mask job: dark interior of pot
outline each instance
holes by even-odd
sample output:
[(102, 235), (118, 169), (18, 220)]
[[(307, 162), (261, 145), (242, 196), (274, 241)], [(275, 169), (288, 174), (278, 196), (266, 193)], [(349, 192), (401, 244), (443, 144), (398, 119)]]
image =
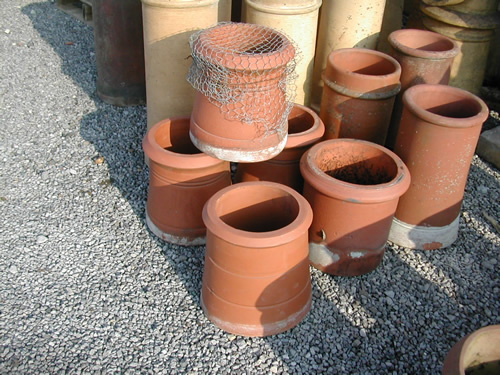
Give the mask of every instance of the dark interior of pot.
[(465, 369), (465, 374), (468, 375), (496, 375), (500, 374), (500, 360), (495, 360), (497, 361), (485, 362), (470, 366), (469, 367)]
[(181, 118), (179, 119), (174, 119), (170, 121), (166, 121), (155, 133), (155, 140), (160, 147), (166, 150), (174, 153), (190, 155), (195, 154), (199, 154), (202, 152), (194, 146), (189, 136), (190, 118)]
[(397, 165), (393, 158), (383, 151), (370, 145), (358, 143), (344, 142), (324, 149), (318, 153), (318, 157), (317, 162), (320, 169), (329, 176), (339, 180), (353, 184), (362, 185), (377, 185), (387, 183), (396, 178), (398, 171)]
[(434, 52), (441, 52), (450, 51), (455, 48), (453, 42), (445, 38), (438, 34), (433, 34), (425, 32), (415, 30), (415, 33), (402, 33), (398, 36), (397, 41), (403, 45), (411, 48), (425, 51)]
[(499, 335), (500, 330), (494, 326), (486, 329), (486, 331), (479, 331), (470, 339), (466, 341), (466, 345), (462, 350), (462, 356), (461, 360), (465, 369), (465, 375), (496, 375), (500, 374), (500, 347), (498, 344)]
[(427, 109), (430, 112), (442, 116), (450, 118), (469, 118), (474, 116), (478, 114), (479, 110), (475, 102), (471, 100), (464, 99), (453, 102), (443, 104)]
[(264, 39), (260, 41), (257, 41), (257, 43), (253, 43), (249, 45), (244, 48), (242, 53), (249, 54), (261, 54), (270, 53), (274, 52), (279, 51), (283, 44), (282, 40), (278, 39), (278, 43), (272, 43), (268, 40)]
[(375, 54), (363, 51), (353, 50), (347, 50), (334, 56), (336, 66), (345, 71), (350, 71), (359, 74), (376, 76), (392, 74), (396, 71), (396, 67), (392, 61), (378, 54)]
[(289, 115), (288, 120), (288, 134), (296, 134), (304, 132), (312, 128), (314, 124), (314, 119), (312, 115), (298, 107), (293, 107)]
[(250, 232), (268, 232), (280, 229), (285, 227), (292, 223), (297, 217), (299, 213), (299, 205), (296, 199), (289, 193), (278, 188), (256, 185), (258, 186), (248, 186), (241, 189), (236, 189), (223, 196), (218, 203), (217, 207), (218, 215), (223, 222), (235, 229)]
[(415, 101), (418, 106), (434, 114), (450, 118), (468, 118), (473, 117), (480, 113), (482, 109), (478, 102), (465, 94), (461, 96), (461, 93), (453, 94), (452, 93), (448, 94), (443, 92), (422, 90), (419, 94), (415, 96)]

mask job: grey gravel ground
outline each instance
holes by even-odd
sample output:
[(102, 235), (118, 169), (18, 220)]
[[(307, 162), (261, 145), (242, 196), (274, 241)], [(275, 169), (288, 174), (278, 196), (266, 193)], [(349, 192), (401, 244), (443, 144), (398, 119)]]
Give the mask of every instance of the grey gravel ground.
[(204, 317), (199, 304), (204, 247), (182, 248), (157, 240), (145, 225), (144, 212), (148, 179), (140, 144), (146, 125), (145, 107), (119, 108), (102, 103), (95, 95), (96, 76), (92, 29), (58, 10), (52, 2), (28, 0), (1, 0), (0, 7), (0, 307), (0, 373), (40, 374), (45, 373), (149, 373), (216, 374), (233, 373), (438, 374), (445, 354), (460, 337), (483, 326), (500, 323), (500, 236), (482, 213), (500, 219), (500, 173), (475, 156), (466, 191), (458, 241), (450, 248), (433, 252), (415, 251), (389, 245), (382, 265), (372, 273), (358, 278), (331, 277), (312, 269), (313, 307), (303, 323), (286, 333), (266, 338), (243, 338), (221, 332)]

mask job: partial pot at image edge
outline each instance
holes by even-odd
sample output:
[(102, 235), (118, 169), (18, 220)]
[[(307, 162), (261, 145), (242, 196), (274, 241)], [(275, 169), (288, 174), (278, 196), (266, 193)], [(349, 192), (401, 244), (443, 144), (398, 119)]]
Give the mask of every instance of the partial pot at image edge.
[(443, 375), (461, 375), (500, 374), (500, 325), (491, 325), (479, 329), (465, 336), (454, 345), (447, 354), (443, 363), (442, 372)]

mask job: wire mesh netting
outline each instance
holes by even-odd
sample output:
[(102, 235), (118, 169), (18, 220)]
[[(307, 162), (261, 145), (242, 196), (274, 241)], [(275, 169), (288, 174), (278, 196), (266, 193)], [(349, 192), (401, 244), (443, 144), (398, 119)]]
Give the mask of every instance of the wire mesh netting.
[(278, 127), (285, 123), (292, 107), (296, 89), (294, 82), (296, 78), (295, 68), (299, 54), (293, 43), (283, 34), (273, 29), (259, 25), (240, 23), (225, 22), (195, 33), (190, 37), (190, 44), (193, 61), (187, 79), (193, 87), (207, 97), (209, 101), (218, 107), (226, 119), (239, 121), (259, 127), (262, 133), (276, 132)]

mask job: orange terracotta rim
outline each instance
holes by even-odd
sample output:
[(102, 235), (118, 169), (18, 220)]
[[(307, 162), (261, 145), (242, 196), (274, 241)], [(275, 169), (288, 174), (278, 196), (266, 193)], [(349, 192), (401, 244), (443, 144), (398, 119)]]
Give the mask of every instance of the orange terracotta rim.
[(483, 100), (465, 90), (445, 85), (433, 84), (422, 84), (413, 86), (406, 90), (403, 96), (403, 102), (405, 107), (416, 116), (425, 121), (436, 125), (453, 128), (466, 128), (480, 125), (486, 120), (489, 115), (489, 110)]
[[(285, 35), (278, 31), (264, 26), (244, 23), (222, 22), (215, 26), (202, 30), (192, 45), (193, 53), (212, 64), (235, 70), (268, 70), (278, 68), (287, 64), (295, 57), (295, 47)], [(259, 37), (249, 37), (255, 33), (260, 33)]]
[(427, 59), (439, 60), (442, 59), (449, 59), (454, 57), (459, 53), (460, 49), (457, 43), (451, 39), (442, 35), (428, 30), (410, 29), (401, 29), (393, 32), (389, 35), (388, 40), (391, 46), (397, 51), (409, 56)]
[(240, 183), (224, 188), (212, 196), (205, 205), (203, 211), (203, 220), (208, 230), (218, 237), (223, 238), (227, 241), (237, 245), (256, 248), (266, 248), (286, 244), (305, 234), (312, 222), (312, 210), (307, 200), (291, 188), (278, 183), (263, 181), (253, 181)]
[[(295, 103), (288, 117), (288, 138), (284, 149), (307, 146), (317, 142), (323, 135), (325, 131), (325, 127), (322, 121), (316, 113), (311, 109), (301, 104)], [(293, 120), (301, 117), (300, 124), (294, 125)]]
[(300, 170), (305, 180), (313, 187), (322, 194), (352, 203), (372, 203), (389, 201), (398, 198), (408, 190), (410, 183), (410, 172), (404, 163), (396, 154), (382, 146), (368, 141), (344, 138), (321, 141), (309, 149), (302, 157), (300, 163)]
[(333, 51), (329, 54), (323, 80), (327, 86), (338, 92), (347, 96), (364, 98), (365, 99), (381, 99), (388, 97), (394, 96), (400, 91), (400, 85), (401, 67), (398, 61), (392, 57), (384, 53), (378, 51), (362, 48), (344, 48)]
[[(186, 169), (195, 169), (209, 167), (222, 163), (223, 161), (212, 157), (196, 149), (190, 139), (189, 135), (190, 117), (176, 117), (163, 120), (154, 125), (146, 134), (142, 142), (142, 146), (145, 153), (149, 159), (159, 164)], [(186, 152), (178, 152), (169, 150), (169, 148), (173, 150), (177, 149), (172, 143), (169, 136), (170, 132), (173, 127), (178, 127), (181, 132), (185, 132), (185, 139), (182, 143), (186, 148)]]

